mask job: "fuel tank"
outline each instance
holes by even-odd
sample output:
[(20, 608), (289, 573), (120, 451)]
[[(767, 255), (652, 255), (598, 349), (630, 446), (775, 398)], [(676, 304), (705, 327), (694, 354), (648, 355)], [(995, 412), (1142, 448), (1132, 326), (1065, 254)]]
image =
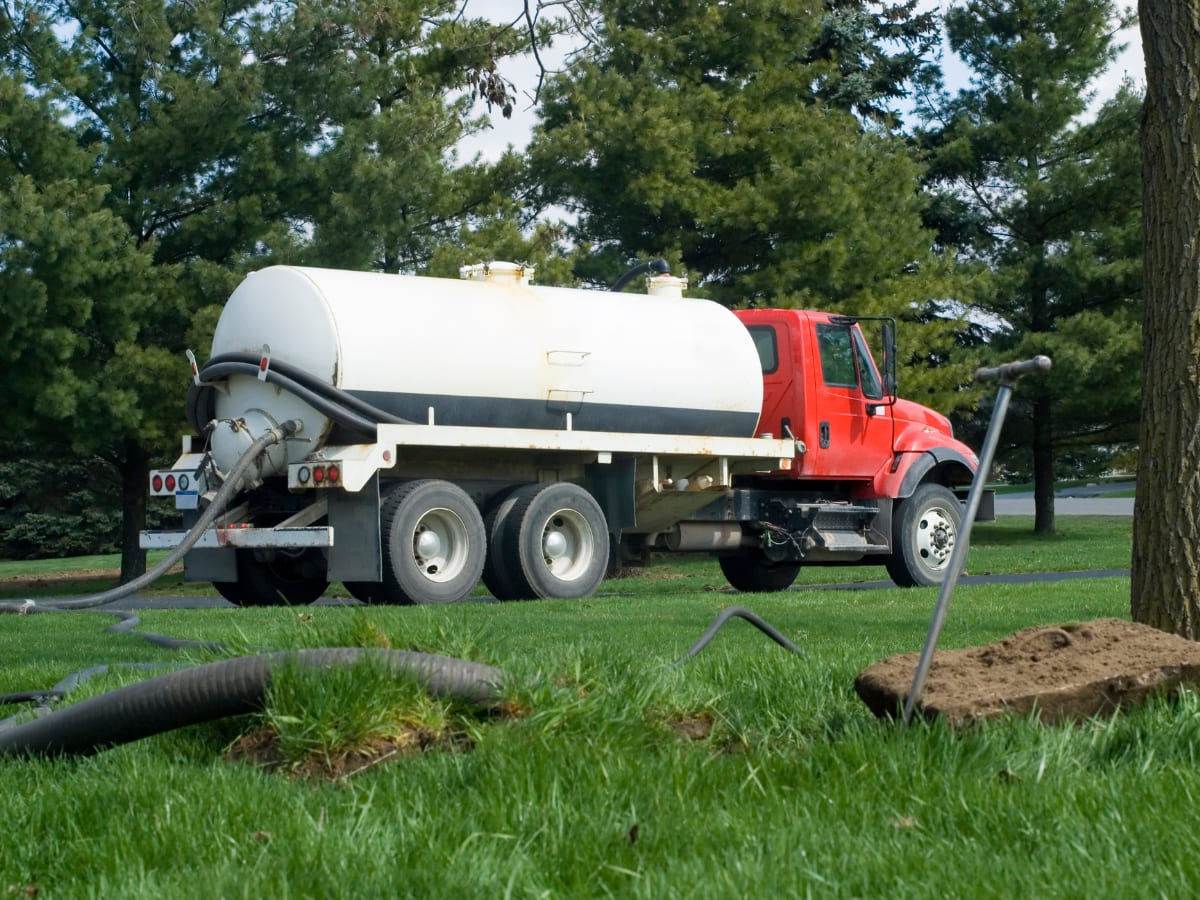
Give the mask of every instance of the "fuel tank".
[[(233, 292), (216, 326), (211, 355), (269, 353), (270, 365), (283, 363), (400, 419), (434, 424), (750, 437), (755, 431), (763, 393), (759, 358), (747, 330), (733, 314), (715, 302), (682, 297), (682, 280), (663, 276), (651, 280), (648, 294), (616, 293), (529, 285), (520, 266), (495, 263), (466, 270), (461, 280), (282, 266), (271, 267), (249, 275)], [(236, 440), (213, 440), (217, 466), (225, 467), (263, 429), (295, 417), (303, 422), (301, 438), (278, 450), (269, 467), (277, 471), (339, 436), (330, 417), (287, 389), (249, 373), (231, 375), (215, 400), (216, 419), (245, 422), (244, 433)]]

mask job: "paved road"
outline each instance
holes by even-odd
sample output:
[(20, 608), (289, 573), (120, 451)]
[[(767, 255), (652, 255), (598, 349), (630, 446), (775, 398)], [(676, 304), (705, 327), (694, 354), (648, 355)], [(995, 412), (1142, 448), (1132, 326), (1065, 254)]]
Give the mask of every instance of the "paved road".
[[(1133, 516), (1134, 498), (1105, 498), (1100, 496), (1084, 497), (1056, 495), (1055, 506), (1055, 516)], [(1027, 496), (1021, 495), (997, 495), (995, 502), (996, 516), (1015, 515), (1033, 516), (1035, 512), (1034, 501), (1031, 493)]]
[[(1132, 516), (1134, 499), (1130, 497), (1111, 497), (1110, 494), (1128, 492), (1132, 482), (1105, 482), (1092, 485), (1060, 489), (1055, 496), (1055, 515)], [(996, 494), (996, 515), (1034, 515), (1034, 504), (1032, 491), (1008, 494)]]

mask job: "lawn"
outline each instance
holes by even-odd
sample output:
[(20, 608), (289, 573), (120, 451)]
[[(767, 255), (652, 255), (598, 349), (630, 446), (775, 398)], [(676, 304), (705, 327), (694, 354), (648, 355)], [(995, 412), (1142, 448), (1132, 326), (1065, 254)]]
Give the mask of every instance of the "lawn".
[[(429, 698), (366, 667), (316, 678), (288, 671), (279, 677), (266, 714), (182, 729), (81, 759), (0, 762), (0, 796), (5, 808), (0, 890), (43, 897), (594, 897), (929, 897), (1190, 896), (1200, 891), (1193, 796), (1200, 796), (1200, 700), (1189, 693), (1104, 720), (1048, 728), (1026, 720), (997, 721), (959, 733), (937, 722), (906, 728), (874, 719), (852, 690), (854, 675), (881, 657), (920, 648), (936, 596), (934, 589), (823, 589), (812, 585), (883, 577), (880, 569), (813, 569), (792, 592), (751, 596), (728, 593), (712, 560), (663, 561), (637, 576), (610, 581), (590, 600), (404, 608), (322, 607), (146, 611), (143, 629), (184, 637), (284, 648), (359, 645), (415, 649), (486, 662), (508, 672), (504, 708), (488, 714)], [(1032, 584), (962, 584), (954, 593), (941, 647), (981, 644), (1029, 625), (1128, 615), (1129, 579), (1112, 577)], [(0, 640), (0, 693), (49, 686), (72, 670), (101, 662), (181, 659), (130, 634), (104, 634), (107, 618), (83, 612), (6, 618)], [(974, 573), (1125, 568), (1131, 551), (1128, 519), (1059, 519), (1060, 536), (1036, 540), (1026, 518), (977, 527), (967, 570)], [(721, 609), (737, 602), (762, 615), (805, 650), (789, 655), (744, 622), (732, 621), (698, 657), (672, 666)], [(363, 732), (393, 738), (389, 758), (351, 770), (312, 764), (335, 761)], [(239, 736), (274, 737), (282, 760), (275, 770), (224, 758)], [(71, 701), (144, 677), (145, 672), (117, 669), (80, 686)]]

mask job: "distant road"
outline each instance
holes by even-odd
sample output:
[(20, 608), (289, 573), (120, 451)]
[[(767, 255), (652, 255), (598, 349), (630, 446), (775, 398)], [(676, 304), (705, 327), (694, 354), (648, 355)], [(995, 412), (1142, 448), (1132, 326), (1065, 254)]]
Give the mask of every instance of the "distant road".
[[(1055, 494), (1055, 515), (1132, 516), (1134, 501), (1133, 497), (1110, 497), (1106, 494), (1127, 492), (1131, 486), (1131, 482), (1107, 483), (1062, 489)], [(1032, 516), (1035, 512), (1032, 492), (996, 494), (995, 509), (997, 516), (1008, 515), (1021, 515)]]

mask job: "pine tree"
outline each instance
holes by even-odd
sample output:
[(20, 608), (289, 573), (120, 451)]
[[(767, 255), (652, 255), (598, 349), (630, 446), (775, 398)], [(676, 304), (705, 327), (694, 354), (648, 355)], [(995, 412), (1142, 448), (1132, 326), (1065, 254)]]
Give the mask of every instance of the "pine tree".
[(486, 126), (486, 117), (471, 116), (475, 99), (483, 98), (494, 115), (511, 113), (511, 86), (499, 75), (496, 62), (524, 48), (528, 32), (455, 15), (456, 3), (417, 4), (409, 0), (363, 3), (346, 0), (312, 0), (309, 17), (290, 23), (290, 42), (301, 45), (318, 40), (332, 40), (338, 51), (318, 68), (327, 99), (319, 152), (312, 168), (312, 204), (307, 214), (314, 240), (303, 256), (314, 264), (392, 272), (420, 270), (428, 264), (440, 243), (454, 240), (462, 221), (495, 213), (515, 189), (521, 165), (513, 153), (494, 164), (458, 160), (455, 144)]
[[(398, 214), (433, 221), (460, 213), (464, 204), (418, 193), (407, 209), (352, 209), (376, 186), (348, 148), (366, 147), (387, 166), (444, 186), (449, 150), (461, 129), (438, 111), (466, 112), (445, 98), (450, 92), (474, 90), (501, 104), (505, 95), (487, 66), (514, 45), (508, 38), (480, 45), (482, 30), (444, 0), (249, 2), (242, 0), (85, 0), (67, 5), (48, 0), (0, 0), (0, 63), (5, 73), (0, 172), (6, 188), (0, 226), (0, 289), (15, 300), (0, 310), (0, 327), (14, 336), (13, 346), (0, 352), (6, 384), (26, 384), (29, 391), (0, 414), (8, 428), (39, 428), (83, 451), (106, 455), (120, 470), (123, 502), (122, 577), (125, 581), (145, 568), (137, 537), (145, 516), (146, 474), (151, 455), (170, 451), (184, 425), (181, 405), (189, 374), (181, 352), (190, 345), (203, 353), (218, 308), (246, 268), (272, 259), (294, 258), (325, 221), (371, 252), (337, 259), (343, 265), (373, 266), (376, 235), (354, 232), (371, 220), (381, 234)], [(396, 135), (424, 121), (432, 132), (417, 159)], [(392, 52), (380, 49), (393, 28), (421, 38)], [(336, 184), (357, 192), (348, 205), (353, 213), (337, 218)]]
[(930, 157), (929, 184), (940, 193), (934, 217), (944, 243), (956, 243), (964, 258), (984, 264), (992, 275), (970, 300), (993, 326), (989, 344), (997, 359), (1047, 354), (1055, 360), (1053, 372), (1024, 382), (1006, 429), (1031, 456), (1035, 485), (1036, 531), (1054, 531), (1053, 491), (1057, 456), (1084, 447), (1130, 441), (1137, 414), (1137, 321), (1140, 314), (1140, 205), (1136, 137), (1140, 100), (1128, 85), (1091, 120), (1086, 115), (1092, 87), (1120, 50), (1112, 38), (1123, 21), (1108, 0), (973, 0), (946, 13), (948, 43), (973, 71), (971, 85), (952, 95), (938, 91), (920, 106), (927, 124), (919, 136)]
[(914, 323), (930, 301), (950, 294), (945, 267), (931, 252), (932, 235), (923, 228), (919, 167), (902, 141), (850, 109), (887, 100), (883, 87), (846, 94), (849, 51), (817, 50), (827, 38), (828, 11), (822, 3), (802, 1), (714, 4), (693, 0), (646, 4), (625, 0), (604, 0), (598, 39), (566, 75), (549, 82), (530, 154), (538, 198), (543, 204), (563, 206), (577, 217), (573, 236), (593, 249), (578, 269), (585, 280), (608, 284), (637, 257), (662, 256), (686, 270), (694, 291), (725, 303), (808, 306), (861, 314), (894, 314), (913, 320), (902, 336), (918, 365), (905, 374), (905, 394), (946, 409), (962, 399), (953, 390), (963, 374), (949, 366), (933, 369), (926, 361), (944, 358), (949, 334), (937, 320), (923, 328)]

